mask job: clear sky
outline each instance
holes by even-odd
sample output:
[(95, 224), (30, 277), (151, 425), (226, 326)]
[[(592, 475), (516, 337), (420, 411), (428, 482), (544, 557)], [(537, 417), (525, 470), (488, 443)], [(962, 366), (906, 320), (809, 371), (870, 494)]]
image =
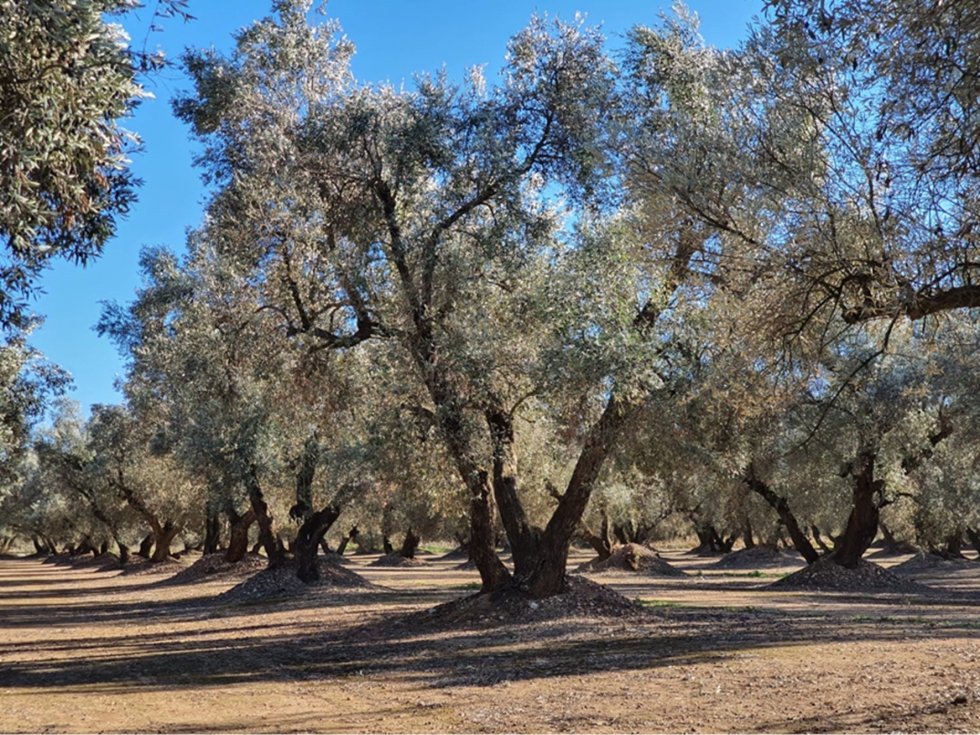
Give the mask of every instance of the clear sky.
[[(74, 375), (75, 387), (71, 395), (87, 410), (93, 403), (116, 403), (121, 399), (113, 384), (125, 369), (111, 342), (93, 332), (104, 301), (130, 302), (139, 284), (137, 267), (140, 248), (145, 245), (165, 245), (180, 251), (187, 231), (199, 223), (206, 193), (191, 162), (193, 146), (185, 126), (170, 115), (170, 100), (175, 92), (190, 88), (177, 70), (169, 70), (146, 85), (156, 98), (145, 102), (124, 126), (141, 134), (146, 150), (134, 158), (133, 170), (143, 181), (138, 202), (98, 261), (83, 269), (62, 262), (46, 273), (41, 285), (46, 293), (36, 301), (34, 311), (46, 317), (45, 325), (34, 333), (30, 342)], [(451, 76), (458, 76), (468, 67), (485, 64), (489, 74), (502, 66), (507, 40), (524, 26), (534, 11), (571, 19), (577, 11), (586, 14), (588, 23), (601, 24), (613, 46), (624, 31), (636, 24), (655, 24), (661, 7), (669, 10), (669, 2), (630, 0), (356, 0), (330, 0), (327, 15), (337, 18), (357, 50), (352, 71), (361, 81), (411, 84), (413, 73), (437, 71), (444, 65)], [(189, 10), (197, 19), (186, 24), (176, 19), (165, 20), (163, 33), (151, 33), (150, 43), (161, 47), (174, 59), (186, 47), (230, 48), (230, 33), (269, 13), (270, 0), (191, 0)], [(745, 36), (748, 22), (762, 11), (763, 0), (689, 0), (687, 5), (701, 17), (701, 33), (709, 44), (722, 48), (736, 46)], [(142, 44), (150, 18), (144, 10), (142, 18), (126, 24), (135, 43)]]

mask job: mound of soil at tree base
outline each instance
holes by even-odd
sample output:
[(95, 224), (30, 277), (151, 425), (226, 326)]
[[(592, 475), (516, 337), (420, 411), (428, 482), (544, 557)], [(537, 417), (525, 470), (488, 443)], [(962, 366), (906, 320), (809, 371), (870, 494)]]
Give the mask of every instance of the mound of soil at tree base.
[(258, 554), (248, 554), (241, 560), (237, 562), (228, 562), (224, 551), (202, 556), (190, 566), (184, 568), (173, 576), (158, 583), (162, 586), (174, 585), (226, 579), (239, 579), (249, 577), (265, 569), (268, 564), (267, 559)]
[(717, 569), (738, 570), (768, 568), (805, 565), (804, 561), (798, 557), (787, 554), (774, 547), (760, 545), (753, 548), (731, 552), (712, 564), (712, 567)]
[(579, 566), (576, 571), (580, 573), (599, 573), (615, 571), (623, 571), (653, 576), (686, 576), (685, 572), (663, 560), (657, 552), (642, 545), (631, 543), (613, 548), (612, 554), (607, 559), (600, 561), (596, 558)]
[(437, 561), (461, 561), (465, 562), (469, 560), (469, 551), (463, 548), (458, 548), (446, 553), (438, 558)]
[(370, 563), (368, 566), (379, 567), (396, 567), (423, 566), (429, 563), (419, 559), (409, 559), (396, 552), (391, 552)]
[(162, 561), (156, 562), (140, 557), (132, 557), (130, 561), (126, 566), (122, 568), (122, 575), (128, 575), (138, 576), (147, 575), (173, 575), (186, 569), (188, 565), (176, 559), (169, 558)]
[(927, 587), (901, 577), (873, 563), (862, 560), (856, 568), (848, 569), (834, 563), (830, 556), (823, 556), (815, 563), (769, 585), (768, 589), (830, 591), (859, 593), (874, 592), (885, 592), (915, 594), (925, 594), (933, 591)]
[(119, 564), (119, 556), (113, 553), (108, 553), (95, 556), (88, 554), (73, 558), (73, 566), (77, 568), (99, 568), (100, 571), (117, 570), (121, 568)]
[(67, 565), (72, 565), (78, 557), (77, 555), (72, 555), (66, 552), (60, 552), (62, 553), (51, 554), (44, 557), (42, 563), (45, 564), (52, 564), (64, 566)]
[(977, 562), (969, 559), (957, 557), (945, 557), (935, 554), (920, 552), (911, 558), (891, 568), (892, 573), (907, 576), (914, 576), (918, 574), (930, 574), (945, 571), (953, 571), (977, 566)]
[(397, 622), (413, 630), (417, 628), (433, 629), (454, 628), (469, 625), (480, 627), (519, 623), (531, 623), (575, 617), (589, 618), (602, 617), (619, 617), (644, 614), (644, 610), (639, 603), (628, 599), (610, 588), (574, 574), (568, 578), (568, 588), (564, 593), (541, 599), (534, 599), (525, 592), (515, 587), (510, 587), (487, 594), (480, 593), (448, 602), (420, 613), (415, 613)]
[(296, 568), (294, 564), (288, 563), (274, 569), (266, 568), (254, 574), (230, 589), (214, 598), (214, 604), (243, 603), (279, 599), (285, 599), (304, 596), (318, 590), (333, 588), (348, 589), (372, 589), (377, 587), (356, 573), (344, 567), (337, 561), (328, 557), (319, 557), (316, 564), (321, 578), (312, 584), (303, 583), (296, 575)]
[(913, 554), (920, 553), (920, 549), (910, 544), (904, 543), (900, 543), (895, 546), (890, 548), (874, 546), (870, 548), (866, 558), (870, 559), (881, 558), (887, 559), (908, 554)]

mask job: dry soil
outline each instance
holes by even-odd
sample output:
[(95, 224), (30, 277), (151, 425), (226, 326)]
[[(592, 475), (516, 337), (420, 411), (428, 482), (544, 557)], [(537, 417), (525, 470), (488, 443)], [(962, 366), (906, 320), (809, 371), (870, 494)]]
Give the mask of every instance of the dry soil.
[[(492, 611), (447, 625), (434, 607), (473, 592), (477, 575), (435, 555), (412, 567), (371, 566), (377, 556), (355, 556), (349, 566), (376, 586), (316, 589), (312, 594), (280, 600), (220, 602), (241, 577), (215, 575), (169, 585), (182, 566), (137, 575), (30, 559), (0, 559), (0, 730), (7, 732), (568, 732), (799, 732), (803, 731), (922, 732), (978, 732), (980, 723), (980, 564), (909, 564), (907, 575), (941, 592), (925, 594), (896, 592), (850, 593), (769, 589), (768, 584), (800, 567), (791, 557), (784, 567), (718, 569), (717, 559), (674, 552), (662, 556), (687, 577), (611, 572), (590, 577), (642, 602), (642, 610), (605, 616), (590, 612), (501, 622)], [(907, 560), (907, 556), (874, 559), (889, 567)], [(586, 551), (569, 560), (571, 570), (589, 559)]]

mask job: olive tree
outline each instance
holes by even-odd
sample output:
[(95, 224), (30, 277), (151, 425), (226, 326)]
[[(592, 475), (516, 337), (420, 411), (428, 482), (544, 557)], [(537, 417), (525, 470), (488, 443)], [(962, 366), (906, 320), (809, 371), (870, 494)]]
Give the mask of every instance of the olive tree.
[[(215, 187), (207, 228), (214, 244), (251, 264), (262, 307), (284, 332), (308, 350), (356, 350), (372, 342), (405, 358), (468, 497), (472, 552), (486, 591), (514, 584), (536, 596), (563, 591), (568, 549), (599, 477), (650, 390), (661, 384), (654, 336), (669, 299), (689, 273), (688, 265), (704, 238), (696, 226), (672, 216), (648, 217), (641, 228), (632, 214), (610, 217), (603, 207), (614, 163), (611, 147), (632, 117), (618, 114), (613, 65), (596, 30), (536, 18), (512, 40), (499, 85), (490, 86), (477, 69), (461, 84), (423, 75), (412, 91), (356, 83), (347, 66), (352, 49), (333, 23), (314, 28), (306, 24), (306, 3), (280, 2), (275, 15), (240, 32), (230, 57), (204, 50), (185, 57), (196, 89), (176, 102), (176, 110), (205, 144), (201, 163)], [(525, 485), (518, 453), (523, 415), (540, 410), (563, 413), (566, 461), (543, 519), (527, 512), (548, 491)], [(512, 574), (493, 552), (495, 505), (515, 558)]]
[[(81, 264), (98, 255), (115, 231), (118, 218), (126, 214), (133, 203), (138, 182), (129, 169), (129, 155), (138, 148), (139, 138), (119, 124), (147, 94), (140, 85), (139, 76), (162, 65), (162, 56), (135, 49), (116, 17), (140, 6), (131, 0), (96, 0), (88, 3), (69, 0), (4, 0), (0, 5), (0, 174), (0, 239), (4, 249), (0, 272), (0, 326), (22, 326), (29, 310), (25, 299), (34, 291), (39, 273), (55, 257)], [(165, 0), (154, 4), (154, 18), (174, 14), (188, 18), (185, 0)]]

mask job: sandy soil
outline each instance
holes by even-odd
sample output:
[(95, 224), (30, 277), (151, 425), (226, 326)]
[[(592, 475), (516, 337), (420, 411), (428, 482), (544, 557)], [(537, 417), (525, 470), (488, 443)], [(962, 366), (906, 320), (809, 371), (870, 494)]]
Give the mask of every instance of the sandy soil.
[[(7, 732), (168, 732), (213, 731), (292, 732), (625, 732), (980, 731), (980, 563), (925, 567), (915, 579), (945, 592), (926, 595), (773, 591), (765, 586), (796, 568), (717, 569), (717, 559), (664, 552), (663, 557), (690, 576), (662, 577), (615, 572), (590, 577), (644, 603), (643, 611), (629, 615), (538, 620), (503, 626), (491, 617), (447, 630), (430, 624), (433, 606), (472, 592), (476, 573), (457, 569), (458, 560), (426, 557), (427, 564), (406, 568), (370, 566), (377, 557), (355, 557), (350, 567), (384, 589), (319, 590), (300, 599), (217, 605), (213, 599), (241, 580), (229, 579), (165, 585), (176, 569), (159, 574), (127, 574), (8, 558), (0, 560), (0, 730)], [(583, 551), (570, 560), (570, 569), (589, 559)], [(908, 557), (875, 560), (893, 566)]]

